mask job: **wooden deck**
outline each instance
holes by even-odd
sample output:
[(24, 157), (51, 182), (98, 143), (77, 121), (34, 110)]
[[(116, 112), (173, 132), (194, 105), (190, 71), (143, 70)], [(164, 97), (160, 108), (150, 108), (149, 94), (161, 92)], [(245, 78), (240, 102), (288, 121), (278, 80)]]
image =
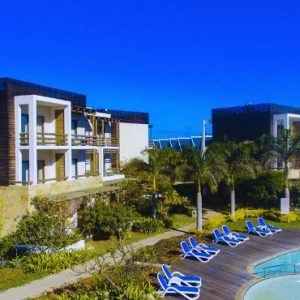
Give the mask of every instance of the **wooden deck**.
[[(174, 268), (175, 269), (188, 274), (193, 274), (201, 276), (203, 281), (200, 296), (200, 300), (234, 300), (239, 289), (246, 283), (255, 277), (247, 272), (248, 266), (271, 256), (297, 248), (300, 248), (300, 229), (285, 229), (283, 232), (264, 238), (251, 235), (250, 240), (235, 248), (218, 244), (221, 251), (216, 257), (206, 264), (193, 260), (185, 259), (175, 265)], [(166, 299), (179, 299), (179, 297), (166, 297)]]

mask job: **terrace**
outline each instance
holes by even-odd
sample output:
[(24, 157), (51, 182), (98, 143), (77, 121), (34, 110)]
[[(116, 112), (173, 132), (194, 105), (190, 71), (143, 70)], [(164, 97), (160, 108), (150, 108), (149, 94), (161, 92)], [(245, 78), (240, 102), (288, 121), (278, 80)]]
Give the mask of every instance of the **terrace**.
[[(242, 299), (243, 292), (251, 282), (260, 280), (250, 273), (249, 266), (256, 264), (259, 261), (268, 259), (271, 256), (276, 256), (300, 247), (299, 241), (300, 239), (300, 229), (284, 229), (284, 232), (265, 238), (251, 235), (250, 240), (236, 248), (231, 248), (228, 246), (217, 244), (221, 251), (216, 257), (207, 264), (203, 264), (192, 260), (186, 259), (176, 264), (175, 269), (184, 273), (198, 275), (202, 277), (203, 283), (200, 296), (200, 300), (225, 300)], [(176, 297), (166, 297), (166, 299), (180, 299)]]

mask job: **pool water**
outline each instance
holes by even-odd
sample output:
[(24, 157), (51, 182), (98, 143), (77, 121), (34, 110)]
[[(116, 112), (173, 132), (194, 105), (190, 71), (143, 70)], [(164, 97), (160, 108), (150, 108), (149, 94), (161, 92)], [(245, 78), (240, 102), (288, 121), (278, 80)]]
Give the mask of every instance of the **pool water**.
[(243, 299), (246, 300), (300, 300), (300, 274), (298, 275), (291, 275), (269, 278), (271, 279), (266, 279), (259, 282), (250, 287), (246, 292)]
[(294, 251), (277, 257), (260, 264), (255, 266), (253, 270), (253, 273), (258, 276), (266, 278), (267, 277), (277, 276), (281, 275), (290, 274), (295, 274), (300, 273), (300, 251)]

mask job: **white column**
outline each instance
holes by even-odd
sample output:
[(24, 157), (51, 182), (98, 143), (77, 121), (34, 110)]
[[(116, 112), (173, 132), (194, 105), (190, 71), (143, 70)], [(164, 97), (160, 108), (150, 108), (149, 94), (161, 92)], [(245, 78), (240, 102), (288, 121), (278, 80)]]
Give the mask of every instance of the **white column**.
[(289, 114), (286, 114), (284, 117), (284, 125), (285, 129), (288, 129), (286, 130), (290, 129), (289, 118)]
[(71, 134), (71, 104), (69, 103), (64, 109), (64, 133), (67, 134), (67, 144), (70, 148), (72, 139)]
[(100, 177), (103, 178), (104, 176), (104, 154), (103, 147), (101, 147), (98, 152), (99, 154), (99, 169)]
[(16, 163), (15, 171), (16, 169), (15, 180), (17, 181), (21, 181), (22, 179), (22, 154), (20, 150), (20, 143), (21, 123), (21, 108), (19, 103), (17, 102), (19, 101), (15, 101), (15, 158), (16, 156), (15, 165)]
[(65, 175), (67, 178), (67, 180), (72, 180), (72, 151), (73, 150), (69, 149), (65, 152)]
[(71, 103), (67, 103), (69, 104), (64, 108), (64, 133), (67, 134), (67, 143), (68, 149), (65, 153), (65, 175), (68, 179), (66, 180), (72, 180), (72, 147), (71, 126)]
[(37, 136), (36, 132), (37, 130), (36, 126), (37, 118), (37, 102), (35, 97), (32, 97), (29, 102), (28, 113), (29, 111), (29, 174), (30, 172), (29, 177), (33, 184), (37, 184), (37, 148), (36, 150), (37, 142)]
[(273, 137), (277, 138), (278, 134), (277, 129), (278, 124), (278, 120), (274, 115), (273, 124)]

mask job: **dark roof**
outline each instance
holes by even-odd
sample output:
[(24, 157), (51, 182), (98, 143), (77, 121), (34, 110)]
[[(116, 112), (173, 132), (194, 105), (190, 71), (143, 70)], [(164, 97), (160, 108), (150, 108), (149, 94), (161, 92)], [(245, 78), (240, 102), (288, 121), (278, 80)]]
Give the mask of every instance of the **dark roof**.
[(73, 105), (81, 106), (86, 107), (86, 96), (82, 94), (77, 93), (60, 89), (49, 87), (42, 85), (10, 78), (6, 77), (0, 79), (0, 90), (4, 91), (9, 89), (9, 93), (15, 95), (26, 95), (33, 94), (42, 96), (51, 97), (59, 99), (71, 101)]
[(271, 103), (264, 103), (262, 104), (258, 104), (252, 105), (252, 104), (240, 106), (221, 108), (214, 109), (212, 110), (214, 114), (219, 114), (217, 113), (226, 114), (237, 114), (251, 112), (268, 112), (273, 115), (274, 114), (278, 114), (291, 113), (300, 114), (300, 108), (295, 107), (286, 105), (283, 105)]
[(119, 119), (121, 121), (119, 122), (129, 123), (148, 124), (149, 124), (149, 113), (132, 111), (117, 110), (109, 109), (97, 109), (97, 111), (101, 112), (105, 112), (111, 114), (111, 117), (115, 119)]

